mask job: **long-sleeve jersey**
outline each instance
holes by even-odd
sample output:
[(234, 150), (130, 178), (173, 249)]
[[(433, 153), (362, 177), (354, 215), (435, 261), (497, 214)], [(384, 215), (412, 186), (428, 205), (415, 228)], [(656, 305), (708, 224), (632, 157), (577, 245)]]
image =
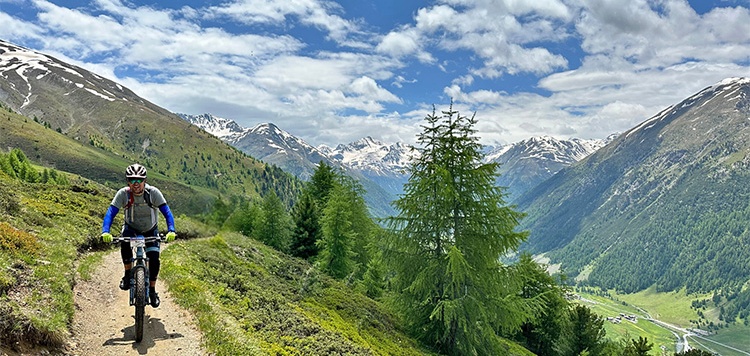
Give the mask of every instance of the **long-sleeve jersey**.
[(174, 218), (164, 196), (157, 188), (146, 184), (144, 188), (144, 193), (139, 196), (132, 194), (129, 187), (124, 187), (117, 192), (111, 203), (104, 218), (102, 226), (102, 232), (109, 232), (112, 222), (117, 214), (121, 209), (125, 209), (125, 223), (131, 228), (140, 232), (146, 232), (156, 227), (157, 221), (156, 209), (158, 209), (166, 219), (168, 231), (175, 231)]

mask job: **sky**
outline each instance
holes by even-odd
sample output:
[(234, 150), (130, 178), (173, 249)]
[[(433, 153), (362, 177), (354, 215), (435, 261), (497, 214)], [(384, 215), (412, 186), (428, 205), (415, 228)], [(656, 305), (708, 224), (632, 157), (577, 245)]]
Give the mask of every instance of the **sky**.
[(268, 121), (314, 145), (348, 143), (367, 136), (386, 142), (414, 142), (427, 114), (448, 110), (451, 104), (463, 116), (474, 116), (481, 143), (489, 145), (506, 144), (542, 135), (560, 138), (600, 139), (630, 129), (666, 108), (725, 78), (750, 76), (750, 0), (336, 0), (220, 0), (167, 2), (104, 0), (84, 1), (0, 0), (0, 38), (79, 66), (124, 85), (142, 97), (175, 113), (210, 114), (235, 121), (245, 128)]

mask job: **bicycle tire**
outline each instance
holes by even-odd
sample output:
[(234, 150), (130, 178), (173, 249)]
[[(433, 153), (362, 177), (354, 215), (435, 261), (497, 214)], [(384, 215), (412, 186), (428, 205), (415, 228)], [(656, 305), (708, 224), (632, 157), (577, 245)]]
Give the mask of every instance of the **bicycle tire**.
[(146, 300), (145, 270), (142, 268), (135, 268), (134, 280), (135, 296), (135, 341), (139, 342), (143, 339), (144, 319)]

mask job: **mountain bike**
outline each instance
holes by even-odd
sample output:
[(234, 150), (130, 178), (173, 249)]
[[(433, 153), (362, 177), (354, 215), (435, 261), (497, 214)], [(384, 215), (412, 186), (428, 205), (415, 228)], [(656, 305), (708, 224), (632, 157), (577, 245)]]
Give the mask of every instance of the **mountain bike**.
[(121, 243), (128, 242), (134, 251), (133, 263), (131, 271), (130, 292), (129, 304), (135, 307), (135, 341), (140, 342), (143, 337), (145, 306), (149, 304), (149, 276), (148, 257), (146, 257), (145, 246), (147, 242), (156, 241), (164, 241), (163, 236), (153, 236), (147, 237), (139, 235), (134, 237), (119, 237), (113, 239), (113, 243)]

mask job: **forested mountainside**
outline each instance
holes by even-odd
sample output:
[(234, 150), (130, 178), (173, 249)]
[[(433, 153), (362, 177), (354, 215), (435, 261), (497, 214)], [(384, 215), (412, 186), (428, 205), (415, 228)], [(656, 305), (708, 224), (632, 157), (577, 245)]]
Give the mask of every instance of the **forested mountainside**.
[[(292, 174), (303, 180), (309, 180), (320, 161), (341, 170), (358, 180), (365, 189), (365, 198), (373, 215), (379, 217), (385, 217), (395, 214), (391, 204), (402, 191), (402, 186), (406, 179), (406, 174), (393, 168), (391, 163), (386, 161), (390, 157), (373, 157), (361, 152), (367, 150), (361, 145), (357, 146), (353, 143), (348, 145), (340, 145), (334, 149), (326, 147), (315, 147), (272, 123), (263, 123), (250, 128), (243, 128), (233, 121), (208, 114), (195, 115), (177, 114), (185, 120), (228, 143), (241, 151)], [(351, 152), (356, 150), (359, 158), (365, 155), (364, 159), (355, 162), (345, 159), (343, 152)], [(399, 156), (399, 152), (395, 152), (390, 156)], [(375, 167), (382, 168), (373, 173)], [(367, 141), (375, 145), (374, 141)], [(396, 149), (403, 148), (399, 145)]]
[(721, 290), (729, 296), (738, 297), (750, 274), (750, 173), (750, 79), (732, 78), (715, 84), (668, 108), (620, 136), (614, 141), (582, 161), (562, 171), (518, 199), (519, 208), (528, 214), (522, 224), (531, 234), (525, 247), (539, 253), (544, 252), (556, 262), (561, 263), (565, 272), (595, 285), (632, 292), (656, 285), (659, 290), (668, 291), (686, 287), (688, 292)]
[[(42, 160), (61, 169), (116, 186), (121, 184), (123, 168), (129, 163), (140, 162), (149, 168), (151, 180), (170, 187), (179, 197), (186, 212), (206, 212), (219, 194), (246, 196), (254, 199), (272, 190), (290, 204), (302, 184), (299, 180), (277, 168), (262, 163), (188, 123), (171, 113), (139, 97), (127, 88), (80, 68), (60, 61), (52, 57), (0, 41), (0, 100), (8, 111), (23, 114), (30, 122), (15, 126), (5, 126), (0, 142), (5, 147), (18, 147), (27, 152), (35, 152)], [(46, 141), (35, 139), (29, 127), (34, 124), (43, 126), (59, 134)], [(100, 151), (97, 155), (84, 155), (74, 150), (71, 139)]]

